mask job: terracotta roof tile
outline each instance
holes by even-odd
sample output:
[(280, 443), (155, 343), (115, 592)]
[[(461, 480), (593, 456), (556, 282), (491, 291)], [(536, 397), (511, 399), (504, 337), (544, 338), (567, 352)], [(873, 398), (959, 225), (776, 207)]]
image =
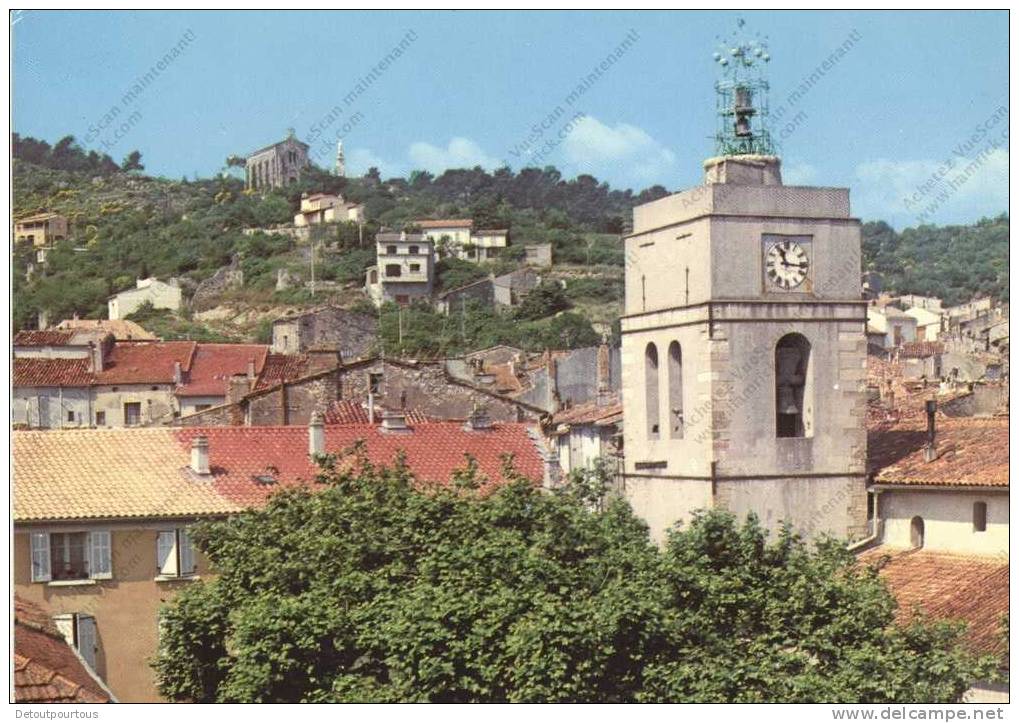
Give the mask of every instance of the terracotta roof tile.
[(110, 703), (112, 698), (86, 665), (64, 639), (45, 612), (38, 606), (15, 595), (14, 653), (13, 657), (15, 701), (19, 703)]
[(622, 414), (622, 406), (617, 395), (607, 403), (599, 405), (596, 401), (582, 403), (556, 412), (551, 419), (554, 426), (563, 425), (590, 424), (610, 424), (620, 419)]
[(283, 382), (299, 378), (307, 373), (309, 366), (309, 358), (305, 355), (299, 354), (293, 355), (268, 353), (264, 365), (253, 390), (258, 391), (275, 386)]
[(36, 330), (25, 330), (17, 333), (14, 338), (13, 343), (16, 346), (57, 346), (67, 344), (73, 336), (73, 332), (69, 331), (49, 330), (44, 331)]
[(880, 573), (899, 604), (898, 622), (906, 622), (913, 617), (915, 605), (935, 619), (961, 620), (969, 624), (963, 641), (972, 652), (1005, 657), (1007, 646), (1000, 633), (1001, 619), (1009, 610), (1009, 567), (1007, 559), (976, 556), (962, 556), (918, 550), (902, 551), (881, 546), (868, 550), (860, 555), (861, 562), (882, 565)]
[(224, 499), (204, 480), (193, 478), (188, 471), (189, 451), (182, 448), (172, 429), (162, 428), (140, 429), (13, 431), (14, 517), (16, 521), (71, 519), (152, 518), (228, 513), (239, 510), (238, 506)]
[(413, 224), (423, 229), (442, 228), (469, 228), (473, 226), (473, 221), (470, 219), (441, 219), (435, 220), (427, 219), (413, 222)]
[(141, 341), (118, 341), (113, 346), (110, 353), (104, 363), (104, 370), (96, 373), (96, 384), (139, 384), (151, 383), (172, 384), (174, 380), (174, 361), (180, 362), (183, 370), (189, 370), (198, 344), (192, 341), (173, 341), (163, 342)]
[(156, 340), (156, 337), (134, 321), (124, 319), (112, 320), (106, 320), (68, 319), (60, 322), (56, 328), (62, 330), (104, 331), (112, 334), (116, 340)]
[(184, 385), (177, 388), (176, 394), (183, 397), (206, 396), (226, 396), (231, 376), (247, 374), (249, 361), (254, 361), (254, 372), (257, 376), (264, 368), (268, 354), (268, 347), (264, 345), (205, 343), (197, 344)]
[(13, 387), (81, 387), (91, 385), (93, 381), (90, 362), (85, 358), (44, 358), (20, 357), (13, 360)]
[[(492, 484), (502, 483), (502, 454), (513, 453), (517, 471), (538, 482), (542, 480), (544, 468), (542, 459), (526, 425), (519, 423), (495, 423), (489, 431), (466, 432), (459, 422), (431, 422), (416, 425), (407, 433), (381, 431), (378, 425), (354, 424), (327, 426), (325, 437), (327, 453), (341, 453), (362, 439), (368, 457), (373, 463), (391, 465), (402, 451), (412, 473), (419, 481), (443, 484), (449, 482), (454, 471), (464, 467), (466, 453), (477, 459), (480, 472)], [(182, 450), (190, 449), (191, 439), (201, 434), (208, 438), (214, 489), (236, 505), (247, 506), (261, 505), (274, 490), (314, 479), (318, 470), (308, 455), (308, 428), (302, 427), (242, 427), (184, 428), (175, 430)], [(255, 479), (268, 471), (278, 483), (266, 484)]]
[[(318, 471), (308, 455), (308, 427), (238, 427), (25, 431), (13, 431), (14, 481), (14, 520), (18, 522), (71, 519), (159, 518), (227, 514), (262, 502), (277, 488), (313, 480)], [(495, 423), (490, 430), (471, 432), (456, 422), (415, 423), (409, 433), (382, 432), (377, 425), (358, 423), (326, 427), (326, 452), (339, 453), (363, 439), (369, 459), (377, 464), (392, 464), (401, 450), (414, 476), (425, 482), (446, 483), (465, 463), (465, 453), (474, 457), (491, 485), (502, 481), (502, 454), (513, 453), (516, 470), (540, 483), (544, 470), (543, 461), (525, 423)], [(189, 468), (191, 440), (200, 434), (208, 439), (211, 477), (193, 476)], [(266, 484), (255, 479), (271, 469), (279, 484)]]
[(930, 462), (925, 461), (924, 450), (927, 438), (926, 425), (921, 419), (909, 419), (883, 427), (872, 428), (868, 434), (868, 468), (874, 475), (874, 481), (881, 484), (994, 487), (1008, 488), (1008, 418), (951, 418), (938, 415), (936, 422), (936, 459)]
[(901, 358), (926, 358), (944, 353), (945, 348), (943, 343), (939, 342), (923, 341), (907, 342), (900, 345), (898, 353)]
[[(324, 423), (328, 425), (337, 424), (369, 424), (369, 418), (366, 404), (359, 402), (347, 400), (334, 400), (328, 407), (324, 416)], [(424, 424), (430, 420), (427, 416), (418, 410), (406, 410), (405, 413), (408, 424)], [(383, 413), (387, 411), (376, 404), (376, 419), (381, 420)]]

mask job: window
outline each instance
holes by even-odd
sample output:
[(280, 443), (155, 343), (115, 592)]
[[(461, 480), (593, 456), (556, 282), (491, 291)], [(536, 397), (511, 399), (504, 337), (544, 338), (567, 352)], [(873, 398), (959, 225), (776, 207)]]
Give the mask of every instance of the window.
[(97, 579), (108, 579), (112, 577), (111, 547), (110, 531), (80, 531), (57, 533), (36, 532), (31, 534), (31, 553), (32, 557), (31, 580), (37, 582)]
[(401, 264), (387, 264), (385, 268), (385, 275), (387, 278), (400, 277), (402, 273)]
[(389, 255), (396, 255), (397, 253), (397, 246), (393, 245), (388, 245), (386, 248), (386, 253)]
[(106, 418), (105, 411), (96, 411), (96, 426), (104, 426), (106, 423)]
[(419, 247), (416, 245), (411, 245), (409, 248), (409, 254), (416, 255), (419, 253)]
[(184, 577), (192, 575), (197, 571), (193, 547), (189, 534), (185, 529), (178, 528), (173, 530), (159, 531), (157, 537), (157, 577)]
[(141, 424), (141, 406), (140, 402), (124, 403), (124, 420), (125, 426), (136, 426)]
[(676, 341), (672, 341), (669, 347), (668, 373), (670, 429), (671, 438), (683, 438), (683, 400), (682, 377), (682, 354), (680, 344)]
[(923, 518), (917, 516), (912, 519), (910, 525), (910, 543), (913, 548), (918, 549), (924, 547), (924, 522)]
[(73, 410), (68, 410), (67, 415), (67, 421), (70, 422), (74, 422), (75, 418), (75, 414)]
[(383, 373), (369, 373), (368, 378), (369, 392), (373, 394), (377, 394), (381, 393), (383, 381)]
[(195, 406), (195, 410), (196, 412), (200, 412), (208, 409), (213, 405), (209, 404), (196, 404)]
[(987, 525), (987, 506), (985, 502), (975, 502), (973, 506), (973, 532), (985, 532)]
[(646, 400), (647, 431), (649, 439), (657, 439), (659, 435), (659, 402), (658, 379), (658, 357), (657, 348), (653, 343), (649, 343), (646, 348), (645, 357), (645, 378)]
[(410, 272), (417, 273), (419, 273), (421, 269), (421, 265), (418, 263), (410, 263), (409, 268)]
[(806, 338), (799, 334), (793, 333), (782, 337), (776, 345), (775, 362), (776, 437), (812, 437), (812, 406), (810, 390), (810, 345)]
[(98, 640), (96, 632), (96, 622), (93, 616), (83, 613), (70, 613), (53, 616), (54, 624), (63, 636), (68, 644), (75, 648), (92, 669), (96, 670), (96, 655), (98, 651)]

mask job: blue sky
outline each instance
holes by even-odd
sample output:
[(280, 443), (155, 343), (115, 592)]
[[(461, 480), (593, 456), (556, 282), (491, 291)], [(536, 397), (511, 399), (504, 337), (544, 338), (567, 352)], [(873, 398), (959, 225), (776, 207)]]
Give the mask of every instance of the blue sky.
[[(554, 12), (85, 12), (29, 11), (14, 16), (14, 131), (53, 141), (68, 133), (118, 160), (137, 147), (149, 172), (172, 177), (215, 174), (229, 154), (243, 154), (282, 138), (290, 126), (305, 140), (340, 107), (320, 136), (342, 134), (351, 173), (377, 164), (385, 176), (464, 166), (528, 165), (525, 145), (570, 177), (586, 171), (617, 186), (638, 189), (657, 183), (675, 191), (700, 182), (700, 162), (713, 153), (715, 65), (711, 58), (719, 39), (736, 27), (734, 12)], [(787, 183), (850, 186), (855, 216), (885, 219), (901, 228), (925, 220), (938, 223), (968, 222), (1006, 210), (1008, 194), (1008, 16), (1001, 12), (789, 12), (746, 12), (747, 30), (766, 36), (770, 45), (771, 108), (786, 107), (785, 119), (796, 119), (780, 142)], [(854, 33), (852, 48), (793, 104), (787, 97)], [(571, 105), (565, 98), (634, 32), (636, 38)], [(348, 103), (345, 98), (404, 38), (404, 52)], [(132, 100), (124, 95), (176, 45), (179, 51)], [(565, 136), (554, 148), (544, 141)]]

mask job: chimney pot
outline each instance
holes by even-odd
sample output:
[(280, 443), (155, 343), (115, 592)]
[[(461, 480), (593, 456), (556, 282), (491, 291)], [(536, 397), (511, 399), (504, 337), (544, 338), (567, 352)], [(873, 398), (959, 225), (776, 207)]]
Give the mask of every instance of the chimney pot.
[(255, 378), (255, 363), (254, 359), (249, 359), (247, 365), (247, 373), (248, 379), (253, 381)]
[(209, 446), (207, 436), (201, 435), (196, 437), (192, 440), (191, 457), (191, 469), (195, 474), (206, 475), (210, 475), (209, 454)]
[(937, 403), (935, 399), (930, 399), (925, 402), (925, 407), (927, 418), (927, 443), (924, 449), (924, 458), (926, 462), (932, 462), (937, 458), (936, 445), (936, 417)]
[(309, 424), (309, 455), (313, 457), (325, 454), (325, 429), (322, 414), (316, 409), (311, 416)]
[(174, 361), (173, 376), (174, 383), (177, 385), (182, 385), (182, 366), (180, 361)]

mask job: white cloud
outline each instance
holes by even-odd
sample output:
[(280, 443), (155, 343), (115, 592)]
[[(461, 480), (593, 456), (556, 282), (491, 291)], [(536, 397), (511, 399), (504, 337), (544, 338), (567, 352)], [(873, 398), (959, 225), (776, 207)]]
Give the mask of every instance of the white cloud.
[(782, 167), (782, 177), (784, 185), (790, 185), (795, 186), (799, 185), (804, 186), (812, 185), (817, 177), (817, 171), (815, 167), (807, 163), (791, 163)]
[(366, 148), (355, 148), (345, 151), (346, 174), (351, 177), (360, 176), (367, 172), (370, 167), (377, 167), (384, 178), (390, 177), (395, 173), (399, 172), (394, 165), (382, 159)]
[(677, 159), (675, 153), (657, 141), (641, 128), (625, 123), (620, 123), (610, 126), (591, 116), (586, 116), (577, 122), (563, 143), (565, 159), (580, 170), (602, 178), (606, 176), (626, 182), (655, 183), (667, 183), (674, 169)]
[(856, 182), (855, 186), (857, 214), (868, 218), (884, 218), (898, 225), (918, 225), (922, 223), (969, 223), (981, 217), (996, 215), (1008, 209), (1008, 151), (999, 147), (987, 147), (968, 158), (955, 155), (940, 161), (926, 160), (893, 161), (882, 159), (860, 163), (855, 170)]
[(434, 174), (439, 174), (448, 169), (481, 167), (487, 170), (493, 170), (501, 166), (502, 162), (486, 153), (475, 141), (462, 137), (453, 137), (445, 148), (421, 141), (411, 144), (408, 150), (408, 155), (413, 168), (426, 170)]

